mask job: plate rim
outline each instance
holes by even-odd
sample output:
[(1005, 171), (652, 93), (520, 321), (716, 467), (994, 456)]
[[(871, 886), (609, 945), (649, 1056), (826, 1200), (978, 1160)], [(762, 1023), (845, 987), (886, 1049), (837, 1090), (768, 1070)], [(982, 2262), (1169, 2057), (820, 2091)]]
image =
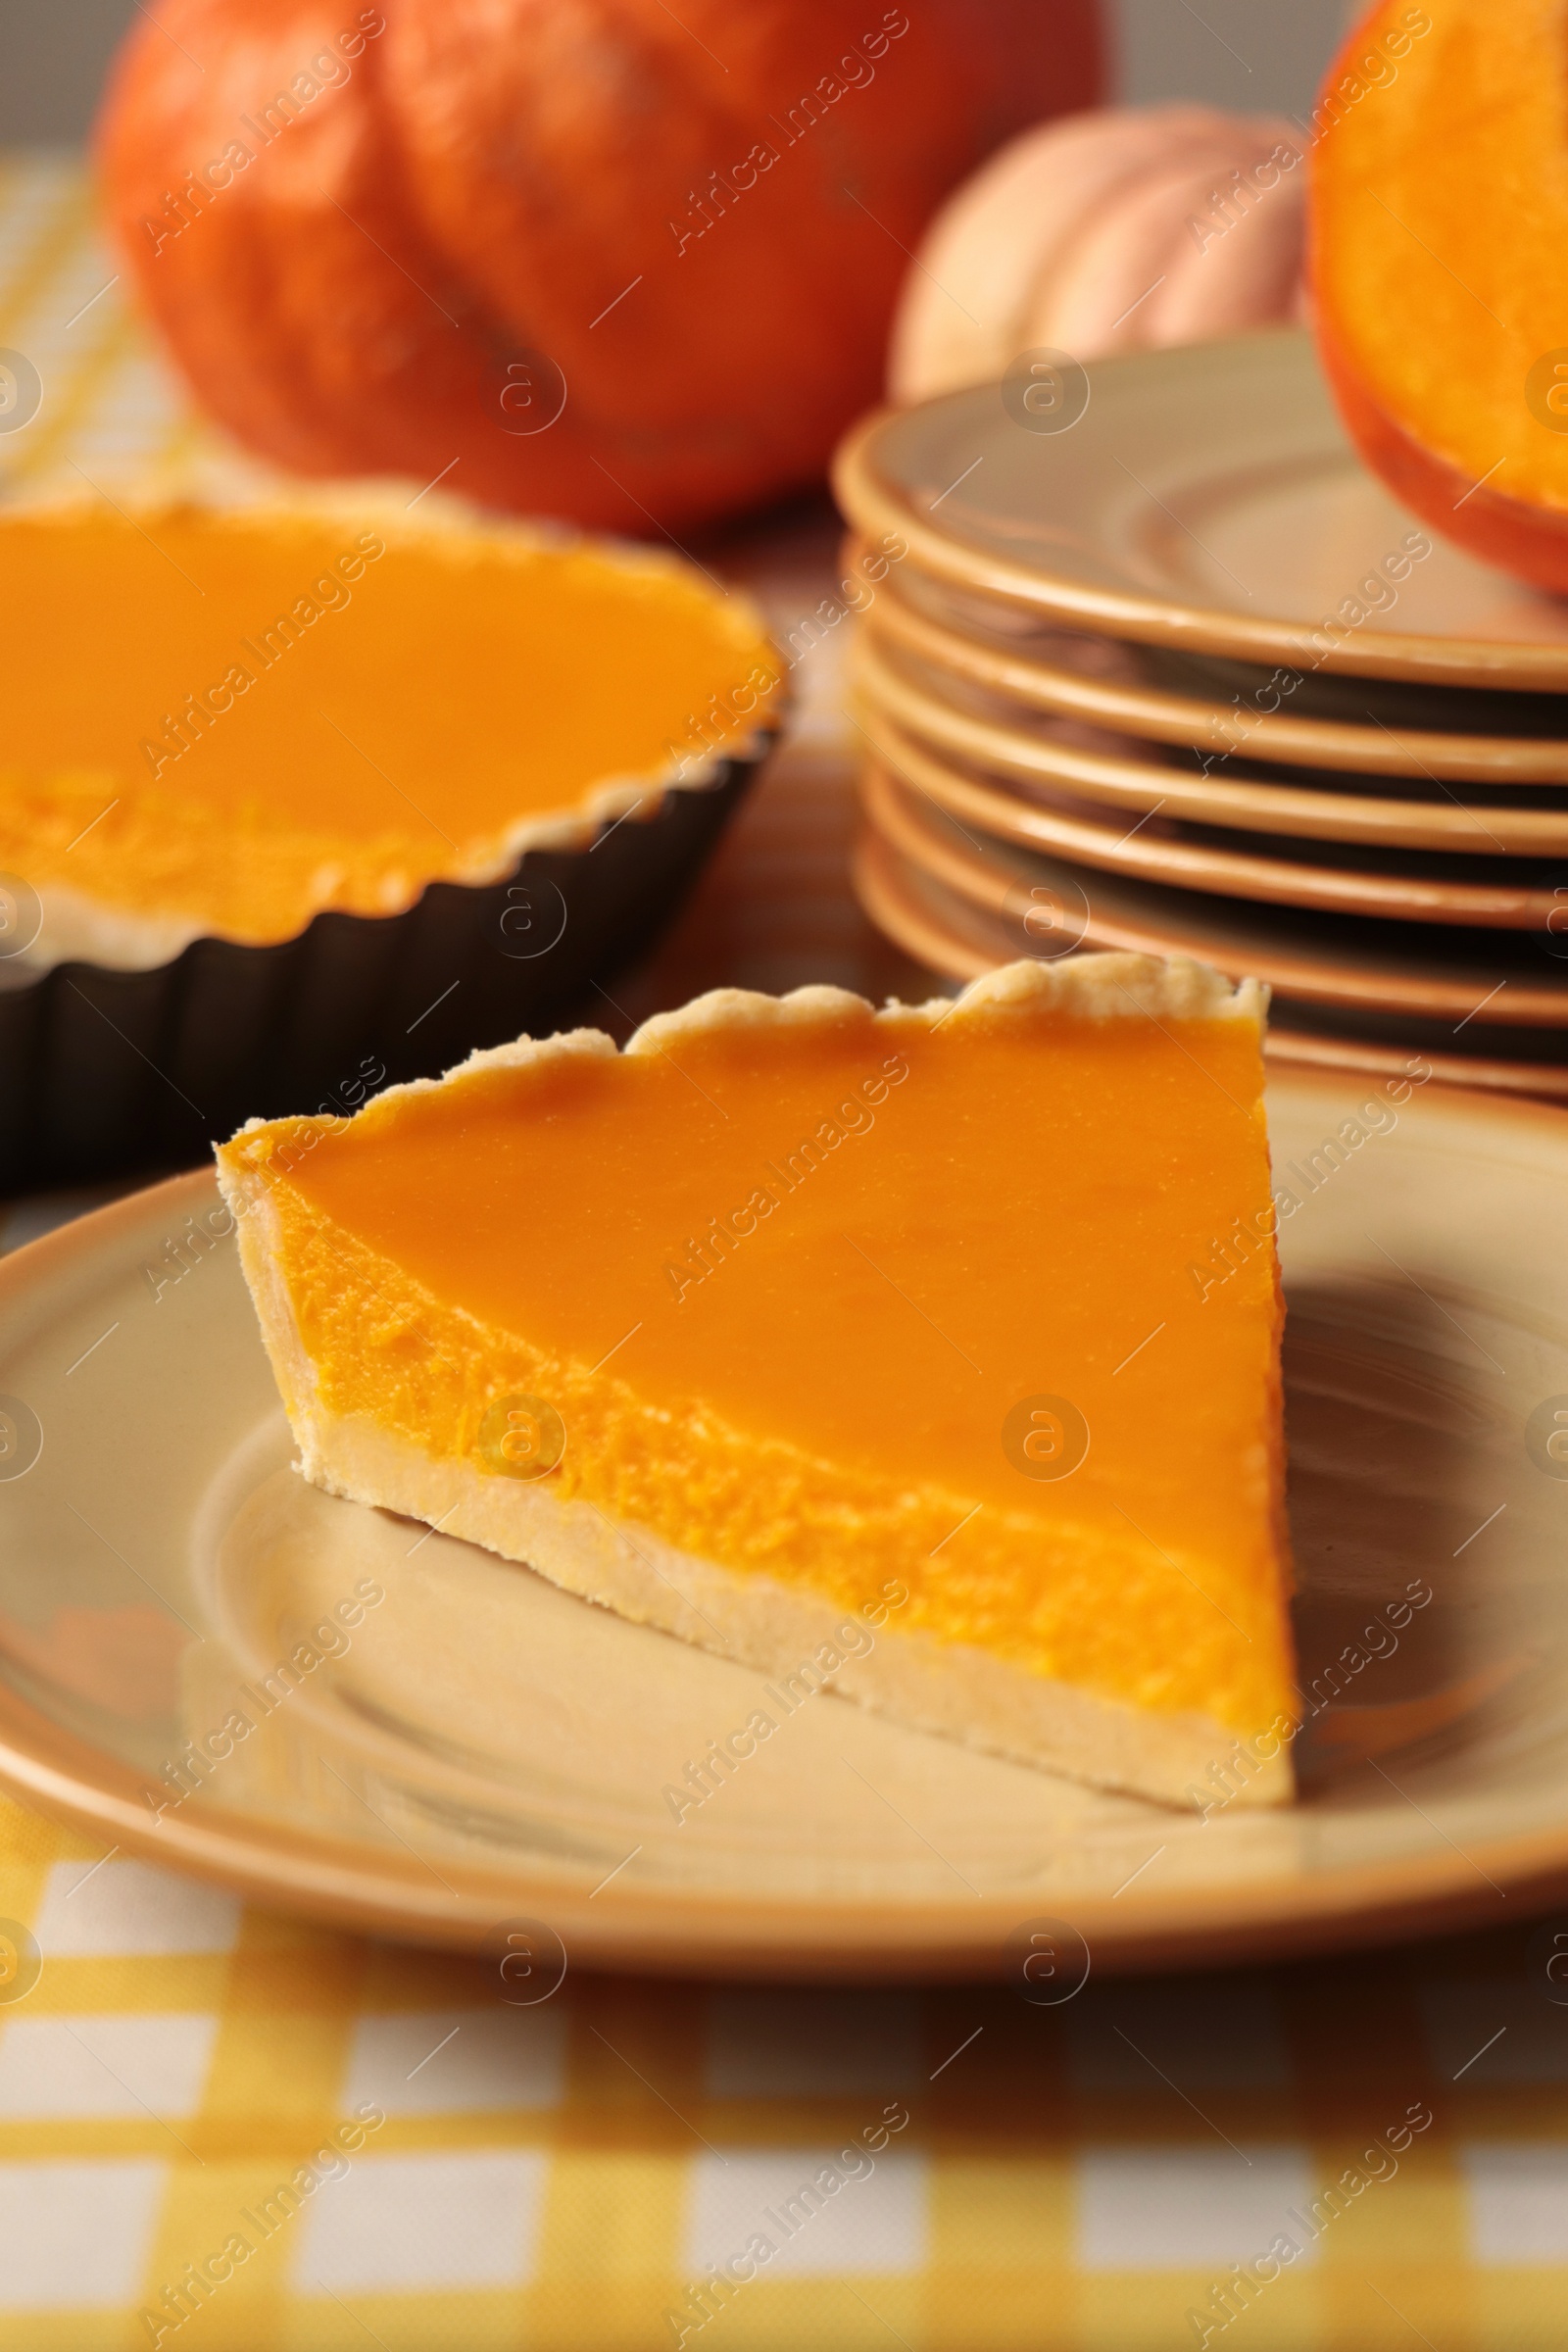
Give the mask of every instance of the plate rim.
[[(931, 524), (879, 469), (874, 453), (880, 437), (897, 421), (1001, 385), (964, 387), (909, 404), (883, 404), (861, 418), (841, 441), (832, 463), (831, 483), (841, 510), (856, 530), (901, 536), (918, 566), (946, 582), (1031, 612), (1051, 614), (1102, 634), (1249, 660), (1307, 657), (1326, 669), (1404, 680), (1552, 691), (1568, 690), (1568, 647), (1392, 631), (1349, 635), (1325, 656), (1310, 642), (1317, 623), (1295, 622), (1191, 605), (1150, 593), (1087, 587), (1046, 569), (974, 550)], [(1095, 371), (1150, 368), (1196, 352), (1242, 354), (1268, 343), (1293, 343), (1316, 360), (1310, 333), (1292, 326), (1271, 326), (1162, 351), (1122, 353), (1093, 362)]]
[[(1025, 709), (1101, 721), (1143, 739), (1205, 751), (1205, 730), (1232, 715), (1226, 704), (1152, 686), (1108, 683), (1032, 655), (1009, 653), (921, 612), (901, 593), (891, 573), (864, 616), (865, 632), (998, 696), (1011, 696)], [(1233, 743), (1229, 752), (1289, 766), (1329, 767), (1350, 774), (1416, 776), (1424, 772), (1449, 782), (1527, 786), (1568, 783), (1568, 739), (1545, 736), (1500, 737), (1447, 730), (1389, 729), (1330, 718), (1302, 718), (1282, 709), (1252, 713), (1246, 743)], [(1531, 751), (1555, 755), (1552, 760), (1525, 756)], [(1039, 680), (1041, 689), (1032, 701), (1029, 682)], [(867, 543), (856, 537), (851, 546), (858, 554)]]
[[(1487, 1016), (1486, 1007), (1499, 992), (1495, 987), (1480, 1005), (1465, 1006), (1458, 994), (1435, 1008), (1430, 994), (1418, 1000), (1408, 983), (1394, 974), (1379, 975), (1377, 986), (1385, 992), (1372, 997), (1361, 983), (1366, 971), (1351, 958), (1326, 958), (1304, 978), (1280, 978), (1281, 957), (1223, 954), (1215, 945), (1129, 936), (1135, 927), (1130, 918), (1121, 937), (1096, 937), (1094, 946), (1126, 949), (1164, 957), (1181, 955), (1212, 965), (1234, 980), (1250, 976), (1264, 979), (1276, 994), (1293, 1000), (1352, 1007), (1358, 1010), (1432, 1019), (1457, 1008), (1482, 1026), (1524, 1026), (1554, 1033), (1568, 1026), (1568, 990), (1535, 999), (1539, 1011), (1519, 1014), (1517, 995), (1510, 1004), (1511, 1022)], [(910, 862), (946, 881), (945, 868), (966, 877), (945, 885), (984, 909), (998, 907), (1018, 882), (989, 864), (983, 854), (971, 855), (959, 845), (930, 840), (921, 817), (911, 814), (903, 820), (921, 838), (919, 850), (901, 849)], [(1144, 891), (1167, 891), (1173, 900), (1204, 895), (1187, 887), (1120, 876), (1122, 887)], [(1336, 985), (1346, 973), (1358, 976), (1353, 986)], [(1251, 902), (1227, 898), (1226, 906), (1245, 907)], [(1529, 938), (1531, 933), (1504, 932), (1502, 938)], [(1058, 862), (1074, 871), (1071, 858), (1061, 858)], [(1445, 990), (1451, 985), (1445, 980), (1434, 985)], [(1273, 960), (1274, 977), (1263, 967)]]
[[(906, 953), (947, 978), (965, 981), (997, 967), (998, 960), (956, 933), (943, 931), (940, 914), (901, 895), (902, 868), (910, 867), (924, 882), (934, 880), (867, 821), (856, 848), (852, 871), (857, 895), (867, 916)], [(1523, 1063), (1493, 1056), (1463, 1059), (1424, 1046), (1413, 1051), (1430, 1065), (1442, 1090), (1537, 1102), (1544, 1107), (1568, 1106), (1568, 1066)], [(1316, 1070), (1363, 1071), (1369, 1075), (1404, 1075), (1410, 1054), (1401, 1047), (1380, 1047), (1375, 1040), (1345, 1039), (1271, 1022), (1264, 1037), (1267, 1059)], [(971, 908), (980, 922), (987, 919), (983, 907)], [(1483, 1083), (1473, 1075), (1478, 1069), (1490, 1073)]]
[[(1031, 1897), (787, 1899), (601, 1883), (525, 1870), (503, 1873), (442, 1858), (451, 1896), (431, 1893), (427, 1864), (218, 1807), (152, 1820), (143, 1777), (9, 1688), (0, 1686), (0, 1790), (89, 1835), (108, 1835), (122, 1851), (222, 1885), (246, 1898), (355, 1930), (473, 1951), (531, 1901), (585, 1967), (723, 1978), (940, 1982), (999, 1976), (1011, 1933), (1044, 1915), (1024, 1907), (1054, 1899), (1046, 1888)], [(1214, 1887), (1140, 1893), (1071, 1903), (1072, 1920), (1103, 1975), (1370, 1944), (1471, 1924), (1514, 1892), (1543, 1907), (1568, 1892), (1568, 1786), (1560, 1828), (1494, 1838), (1468, 1851), (1353, 1866), (1313, 1880), (1280, 1874)], [(153, 1200), (183, 1208), (212, 1195), (216, 1179), (201, 1166), (91, 1211), (0, 1259), (0, 1303), (37, 1295), (140, 1225)], [(1546, 1105), (1441, 1088), (1500, 1122), (1560, 1131), (1560, 1113)], [(1329, 1085), (1327, 1073), (1296, 1072), (1294, 1083)]]
[[(1158, 762), (1083, 750), (1046, 738), (1022, 737), (1027, 757), (1006, 748), (1013, 731), (1001, 722), (978, 718), (954, 705), (955, 716), (997, 737), (993, 750), (969, 754), (976, 762), (1008, 772), (1015, 781), (1052, 785), (1107, 807), (1149, 808), (1158, 800), (1175, 804), (1185, 821), (1339, 844), (1365, 842), (1456, 855), (1492, 856), (1438, 804), (1386, 800), (1373, 795), (1326, 793), (1313, 787), (1243, 778), (1218, 784)], [(1492, 811), (1497, 822), (1552, 816), (1562, 829), (1564, 849), (1568, 851), (1568, 809), (1558, 812), (1514, 808)], [(856, 683), (875, 702), (882, 691), (876, 680), (863, 684), (866, 639), (861, 638), (851, 653)], [(1453, 829), (1434, 839), (1423, 827), (1415, 840), (1400, 837), (1415, 829), (1422, 810)], [(1544, 846), (1504, 848), (1497, 855), (1553, 858), (1563, 852)], [(921, 685), (894, 671), (896, 689), (936, 702)], [(1346, 821), (1353, 810), (1375, 815), (1374, 826)], [(899, 718), (904, 731), (919, 735), (914, 720)]]
[[(1298, 863), (1270, 856), (1260, 831), (1255, 850), (1231, 850), (1148, 836), (1135, 848), (1141, 826), (1119, 834), (1096, 817), (1037, 804), (1013, 803), (1020, 814), (1010, 823), (1004, 809), (968, 809), (973, 821), (1024, 853), (1058, 857), (1067, 862), (1163, 886), (1225, 897), (1251, 906), (1290, 906), (1327, 914), (1351, 914), (1396, 923), (1452, 923), (1472, 930), (1537, 935), (1545, 923), (1546, 906), (1531, 922), (1508, 921), (1481, 909), (1482, 895), (1544, 898), (1544, 892), (1465, 880), (1425, 884), (1415, 877), (1368, 874), (1322, 859)], [(862, 677), (859, 683), (871, 720), (891, 718), (896, 735), (914, 735), (914, 755), (929, 771), (927, 783), (902, 773), (898, 779), (945, 806), (941, 796), (956, 783), (960, 793), (1008, 803), (1010, 796), (952, 768), (883, 704), (878, 686)], [(897, 770), (908, 754), (902, 746), (891, 746), (866, 728), (878, 759), (862, 764), (862, 792), (870, 792), (879, 765)], [(1066, 840), (1027, 839), (1030, 821), (1067, 833)], [(1443, 894), (1436, 905), (1412, 905), (1410, 894), (1424, 889)], [(1172, 821), (1191, 822), (1175, 809)]]
[(1490, 1917), (1500, 1892), (1547, 1909), (1568, 1892), (1568, 1829), (1493, 1840), (1458, 1855), (1358, 1865), (1312, 1883), (1281, 1874), (1254, 1882), (1244, 1891), (1182, 1890), (1110, 1909), (1114, 1896), (1080, 1902), (1039, 1890), (1032, 1902), (1066, 1901), (1052, 1915), (998, 1895), (898, 1904), (881, 1897), (841, 1903), (637, 1887), (619, 1881), (603, 1894), (547, 1876), (482, 1871), (442, 1856), (443, 1897), (418, 1860), (274, 1826), (221, 1809), (149, 1827), (142, 1785), (132, 1773), (8, 1691), (0, 1693), (0, 1791), (87, 1835), (111, 1836), (122, 1853), (220, 1886), (248, 1900), (360, 1933), (479, 1953), (505, 1924), (529, 1915), (554, 1929), (578, 1967), (721, 1979), (956, 1983), (1004, 1973), (1008, 1937), (1044, 1915), (1065, 1919), (1084, 1938), (1102, 1977), (1391, 1941), (1421, 1932), (1452, 1932)]

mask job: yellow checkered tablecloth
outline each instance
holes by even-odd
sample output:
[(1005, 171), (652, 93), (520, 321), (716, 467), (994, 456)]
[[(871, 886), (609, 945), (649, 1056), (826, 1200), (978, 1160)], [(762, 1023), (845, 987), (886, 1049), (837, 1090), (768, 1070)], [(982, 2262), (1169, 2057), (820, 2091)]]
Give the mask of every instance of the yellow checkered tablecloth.
[[(1554, 2352), (1568, 2340), (1568, 2007), (1553, 2006), (1524, 1919), (1421, 1951), (1087, 1988), (1063, 2007), (1032, 2007), (1004, 1987), (884, 1992), (719, 1987), (569, 1975), (549, 2002), (511, 2008), (492, 1969), (303, 1927), (111, 1853), (0, 1801), (0, 1914), (35, 1936), (43, 1970), (24, 2001), (0, 2000), (0, 2345), (34, 2352), (178, 2344), (212, 2352), (538, 2348), (543, 2352), (650, 2352), (663, 2346), (933, 2352), (1118, 2352), (1221, 2342), (1266, 2352)], [(30, 156), (0, 165), (0, 346), (25, 352), (45, 386), (34, 423), (0, 440), (4, 486), (239, 487), (265, 478), (195, 424), (123, 309), (73, 159)], [(843, 876), (850, 820), (846, 748), (835, 726), (835, 643), (799, 663), (801, 723), (658, 959), (617, 993), (636, 1016), (720, 979), (772, 988), (827, 976), (878, 993), (910, 977), (858, 916)], [(821, 592), (832, 528), (810, 515), (756, 549), (709, 552), (760, 581), (786, 624)], [(16, 1203), (0, 1217), (0, 1246), (15, 1246), (82, 1202)]]

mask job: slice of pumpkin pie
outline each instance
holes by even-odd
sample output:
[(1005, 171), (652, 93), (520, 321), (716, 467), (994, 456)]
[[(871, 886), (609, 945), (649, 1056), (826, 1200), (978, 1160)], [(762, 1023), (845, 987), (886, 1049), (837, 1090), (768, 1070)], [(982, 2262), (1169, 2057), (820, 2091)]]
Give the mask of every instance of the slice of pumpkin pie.
[(217, 1154), (263, 1331), (309, 1480), (331, 1492), (441, 1525), (626, 1616), (785, 1678), (808, 1662), (840, 1691), (906, 1722), (1100, 1784), (1175, 1801), (1244, 1744), (1246, 1801), (1286, 1798), (1294, 1697), (1284, 1526), (1279, 1289), (1262, 1097), (1261, 992), (1190, 963), (1107, 955), (1003, 968), (950, 1001), (906, 1007), (816, 986), (778, 999), (725, 990), (646, 1023), (622, 1052), (594, 1030), (482, 1052), (441, 1080), (389, 1089), (350, 1119), (254, 1121)]

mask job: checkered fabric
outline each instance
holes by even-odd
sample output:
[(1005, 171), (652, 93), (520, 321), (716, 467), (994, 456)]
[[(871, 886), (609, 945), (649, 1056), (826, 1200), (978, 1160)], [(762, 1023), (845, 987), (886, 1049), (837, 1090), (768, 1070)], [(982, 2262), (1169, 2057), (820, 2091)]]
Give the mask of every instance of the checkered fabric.
[[(1405, 1952), (1212, 1977), (1089, 1984), (1063, 2007), (1033, 2007), (1004, 1987), (847, 1991), (730, 1987), (582, 1976), (534, 2008), (508, 2007), (493, 1970), (295, 1924), (82, 1840), (0, 1801), (0, 1915), (37, 1939), (42, 1973), (21, 2000), (0, 1942), (0, 2347), (27, 2352), (119, 2352), (153, 2343), (216, 2352), (319, 2352), (377, 2343), (387, 2352), (651, 2352), (664, 2346), (934, 2352), (1119, 2352), (1218, 2342), (1264, 2352), (1557, 2352), (1568, 2339), (1568, 2018), (1505, 1897), (1493, 1934)], [(0, 443), (4, 483), (237, 487), (262, 477), (195, 425), (123, 310), (72, 160), (29, 157), (0, 167), (0, 347), (24, 351), (44, 380), (38, 417)], [(771, 988), (828, 976), (879, 993), (913, 977), (863, 926), (843, 880), (850, 820), (847, 748), (834, 732), (831, 644), (799, 680), (804, 720), (656, 962), (616, 991), (629, 1019), (722, 978)], [(832, 538), (820, 525), (761, 565), (774, 603), (812, 604)], [(14, 1247), (84, 1204), (17, 1202), (0, 1219), (0, 1246)]]

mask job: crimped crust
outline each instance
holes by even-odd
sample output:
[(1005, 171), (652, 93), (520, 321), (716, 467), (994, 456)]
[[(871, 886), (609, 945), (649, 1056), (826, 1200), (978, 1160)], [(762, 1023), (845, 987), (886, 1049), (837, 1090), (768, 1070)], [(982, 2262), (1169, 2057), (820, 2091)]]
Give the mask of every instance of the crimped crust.
[[(1135, 953), (1084, 953), (1055, 961), (1018, 960), (980, 976), (954, 998), (936, 997), (914, 1006), (892, 999), (879, 1008), (857, 993), (827, 985), (807, 985), (781, 996), (736, 989), (712, 990), (671, 1012), (654, 1015), (634, 1032), (622, 1050), (627, 1055), (654, 1054), (692, 1038), (762, 1028), (834, 1028), (859, 1017), (887, 1031), (964, 1024), (997, 1008), (1059, 1010), (1074, 1017), (1110, 1020), (1129, 1017), (1212, 1018), (1249, 1022), (1262, 1032), (1270, 994), (1266, 984), (1248, 978), (1235, 985), (1208, 965), (1184, 957), (1165, 959)], [(385, 1089), (354, 1115), (494, 1069), (615, 1055), (617, 1049), (605, 1031), (581, 1029), (540, 1039), (524, 1036), (498, 1047), (477, 1050), (438, 1078), (419, 1078)], [(238, 1138), (270, 1123), (254, 1118), (218, 1152), (220, 1179)]]
[[(1268, 995), (1261, 983), (1248, 979), (1235, 986), (1215, 969), (1184, 956), (1166, 959), (1131, 953), (1090, 953), (1051, 961), (1024, 958), (1000, 967), (969, 983), (956, 999), (936, 998), (914, 1006), (892, 1002), (871, 1015), (880, 1023), (935, 1027), (996, 1008), (1059, 1010), (1076, 1018), (1108, 1019), (1136, 1016), (1243, 1019), (1262, 1028)], [(834, 987), (807, 986), (780, 998), (733, 989), (710, 992), (673, 1012), (652, 1016), (627, 1044), (626, 1053), (660, 1052), (674, 1041), (728, 1028), (836, 1024), (858, 1010), (871, 1011), (867, 999)]]

